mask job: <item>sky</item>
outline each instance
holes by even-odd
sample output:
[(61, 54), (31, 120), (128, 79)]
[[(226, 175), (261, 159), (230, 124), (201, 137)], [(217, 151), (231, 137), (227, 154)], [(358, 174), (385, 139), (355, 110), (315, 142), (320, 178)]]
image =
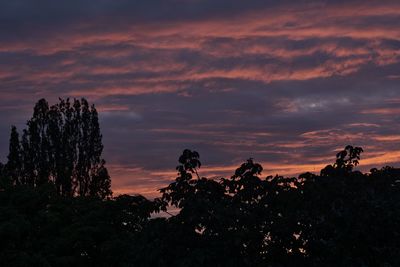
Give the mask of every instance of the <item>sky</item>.
[(348, 144), (364, 147), (365, 152), (359, 168), (366, 170), (373, 166), (396, 165), (400, 159), (400, 1), (353, 1), (185, 0), (35, 0), (0, 0), (0, 161), (6, 162), (10, 125), (16, 125), (20, 131), (32, 114), (34, 104), (42, 97), (54, 105), (60, 98), (87, 98), (99, 111), (105, 149), (103, 154), (112, 178), (112, 188), (115, 194), (139, 193), (149, 197), (157, 196), (157, 189), (168, 185), (176, 176), (175, 168), (180, 153), (186, 148), (198, 151), (203, 165), (199, 173), (206, 177), (230, 176), (241, 163), (251, 157), (264, 166), (263, 176), (279, 174), (294, 175), (307, 171), (316, 172), (334, 160), (336, 152)]

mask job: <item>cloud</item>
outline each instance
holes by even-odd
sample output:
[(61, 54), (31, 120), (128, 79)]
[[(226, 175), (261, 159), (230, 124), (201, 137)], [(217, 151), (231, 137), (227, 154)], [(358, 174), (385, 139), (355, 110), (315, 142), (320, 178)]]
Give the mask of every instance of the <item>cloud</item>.
[(116, 192), (139, 192), (153, 196), (156, 189), (174, 178), (176, 159), (184, 148), (198, 149), (207, 168), (204, 174), (228, 176), (245, 158), (252, 157), (263, 163), (267, 174), (294, 174), (307, 170), (316, 170), (333, 160), (336, 151), (349, 143), (366, 147), (366, 164), (394, 162), (398, 154), (399, 94), (400, 42), (400, 5), (395, 1), (296, 1), (250, 1), (228, 0), (184, 1), (180, 0), (120, 1), (103, 0), (39, 1), (18, 0), (0, 2), (0, 113), (0, 160), (5, 161), (10, 124), (17, 124), (20, 129), (29, 117), (35, 102), (45, 96), (52, 104), (60, 97), (86, 97), (99, 108), (105, 146), (105, 155), (114, 181), (113, 188)]

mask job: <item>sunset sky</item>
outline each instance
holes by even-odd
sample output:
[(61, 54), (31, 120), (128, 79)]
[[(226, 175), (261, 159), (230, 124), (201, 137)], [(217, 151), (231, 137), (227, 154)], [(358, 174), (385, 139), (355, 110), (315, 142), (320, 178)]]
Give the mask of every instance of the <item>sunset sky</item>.
[(365, 152), (360, 168), (367, 171), (372, 165), (399, 165), (400, 157), (400, 1), (350, 1), (186, 0), (145, 0), (141, 1), (115, 0), (11, 0), (0, 0), (0, 162), (6, 162), (10, 127), (13, 123), (21, 131), (32, 114), (34, 104), (42, 97), (55, 104), (59, 97), (86, 98), (99, 110), (105, 150), (103, 154), (112, 177), (114, 193), (139, 193), (152, 197), (158, 188), (165, 186), (175, 178), (177, 159), (184, 148), (199, 151), (203, 165), (199, 174), (206, 176), (228, 176), (247, 158), (252, 157), (264, 167), (263, 175), (295, 175), (305, 171), (318, 172), (323, 166), (334, 161), (336, 151), (348, 144), (362, 146)]

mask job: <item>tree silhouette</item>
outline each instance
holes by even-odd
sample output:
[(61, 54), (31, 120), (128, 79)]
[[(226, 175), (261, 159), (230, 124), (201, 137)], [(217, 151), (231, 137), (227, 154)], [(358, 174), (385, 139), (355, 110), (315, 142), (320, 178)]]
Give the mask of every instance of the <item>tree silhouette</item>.
[[(158, 221), (158, 224), (166, 225), (164, 230), (169, 229), (177, 239), (162, 233), (158, 233), (164, 240), (184, 249), (185, 255), (164, 248), (158, 255), (167, 254), (179, 259), (175, 261), (169, 257), (159, 256), (163, 262), (169, 262), (168, 267), (184, 263), (193, 266), (209, 265), (220, 266), (350, 266), (397, 266), (400, 262), (400, 247), (396, 241), (400, 233), (397, 229), (400, 223), (397, 217), (400, 213), (398, 197), (400, 170), (388, 167), (371, 170), (371, 175), (352, 170), (359, 162), (362, 149), (358, 147), (347, 146), (336, 155), (336, 162), (322, 170), (320, 176), (310, 173), (301, 174), (298, 178), (287, 178), (280, 176), (271, 176), (261, 179), (262, 166), (249, 159), (238, 168), (230, 179), (213, 180), (199, 177), (197, 173), (200, 162), (198, 153), (186, 149), (179, 158), (178, 177), (167, 187), (160, 190), (163, 194), (162, 199), (168, 203), (163, 206), (173, 205), (180, 208), (180, 212), (166, 221)], [(192, 174), (196, 174), (199, 178), (193, 179)], [(155, 244), (158, 250), (160, 244)]]
[(353, 170), (359, 163), (363, 149), (360, 147), (354, 147), (350, 145), (347, 145), (344, 150), (341, 151), (336, 154), (336, 161), (333, 165), (329, 165), (325, 167), (325, 168), (321, 170), (321, 176), (331, 176), (335, 174), (339, 174), (344, 175), (351, 173)]
[[(207, 265), (224, 262), (240, 266), (257, 266), (265, 264), (283, 264), (279, 261), (298, 263), (304, 259), (304, 255), (301, 251), (302, 240), (293, 236), (301, 232), (298, 222), (293, 219), (296, 205), (288, 209), (292, 201), (297, 202), (298, 197), (292, 184), (296, 182), (294, 178), (285, 178), (278, 176), (261, 179), (262, 166), (249, 159), (238, 168), (230, 179), (221, 178), (217, 180), (202, 178), (198, 175), (198, 169), (200, 165), (198, 152), (185, 150), (179, 158), (178, 175), (175, 181), (165, 188), (161, 189), (162, 199), (170, 205), (180, 208), (180, 212), (169, 220), (170, 223), (179, 225), (185, 236), (190, 237), (190, 243), (186, 244), (184, 240), (176, 240), (184, 247), (190, 247), (190, 253), (195, 253), (200, 245), (205, 252), (213, 251), (213, 253), (196, 254), (187, 260), (193, 266)], [(281, 230), (281, 223), (292, 228)], [(196, 174), (197, 179), (193, 179), (192, 174)], [(207, 250), (202, 247), (206, 244)], [(274, 262), (274, 258), (280, 259)], [(286, 252), (291, 249), (291, 253)]]
[(33, 186), (40, 186), (49, 182), (54, 183), (59, 194), (67, 196), (77, 195), (82, 196), (95, 196), (103, 198), (111, 195), (111, 181), (105, 166), (105, 161), (101, 157), (103, 149), (102, 141), (96, 108), (89, 105), (85, 99), (75, 100), (71, 103), (69, 99), (65, 100), (61, 99), (59, 103), (50, 107), (45, 99), (41, 99), (35, 106), (33, 116), (27, 123), (27, 127), (24, 131), (20, 142), (15, 126), (12, 130), (10, 140), (10, 150), (6, 170), (14, 185), (27, 184)]
[(360, 156), (363, 151), (364, 150), (360, 147), (354, 147), (350, 145), (347, 145), (344, 150), (337, 153), (336, 158), (336, 162), (334, 166), (339, 169), (344, 169), (349, 172), (353, 170), (353, 168), (359, 164)]

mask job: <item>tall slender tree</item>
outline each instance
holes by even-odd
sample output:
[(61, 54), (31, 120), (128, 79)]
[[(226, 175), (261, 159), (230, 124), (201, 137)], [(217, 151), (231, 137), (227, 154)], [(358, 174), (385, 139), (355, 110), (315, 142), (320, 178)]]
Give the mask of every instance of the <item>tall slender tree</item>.
[(56, 105), (50, 106), (45, 99), (41, 99), (35, 106), (33, 116), (27, 123), (27, 127), (24, 131), (20, 142), (16, 127), (12, 128), (10, 140), (9, 169), (13, 171), (11, 177), (14, 184), (25, 184), (37, 186), (50, 182), (55, 185), (59, 194), (67, 196), (77, 195), (82, 196), (95, 196), (103, 198), (111, 195), (111, 181), (102, 156), (103, 147), (97, 110), (94, 105), (90, 106), (86, 99), (72, 101), (61, 99)]

